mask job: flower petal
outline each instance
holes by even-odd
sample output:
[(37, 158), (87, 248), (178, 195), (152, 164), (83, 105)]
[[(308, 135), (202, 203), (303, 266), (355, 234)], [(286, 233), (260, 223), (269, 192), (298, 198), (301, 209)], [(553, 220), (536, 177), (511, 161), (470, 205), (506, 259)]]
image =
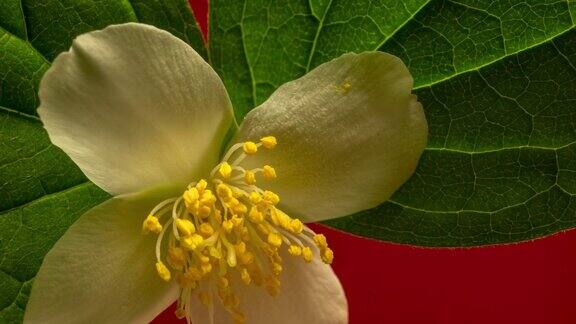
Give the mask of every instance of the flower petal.
[(347, 215), (376, 206), (384, 201), (410, 177), (426, 144), (427, 136), (427, 122), (421, 105), (411, 93), (413, 82), (411, 75), (400, 59), (389, 54), (378, 52), (367, 52), (359, 54), (346, 54), (318, 67), (303, 77), (280, 87), (268, 100), (247, 115), (235, 141), (256, 140), (265, 135), (276, 135), (279, 144), (274, 150), (261, 152), (244, 160), (243, 166), (249, 168), (270, 164), (276, 168), (278, 179), (265, 185), (280, 194), (282, 209), (307, 221), (315, 221)]
[[(239, 296), (240, 302), (239, 308), (246, 314), (247, 323), (260, 324), (272, 323), (279, 324), (307, 323), (322, 324), (339, 324), (348, 323), (348, 310), (347, 301), (342, 286), (330, 266), (322, 263), (316, 247), (312, 263), (306, 263), (300, 258), (281, 253), (283, 260), (283, 271), (281, 275), (281, 291), (275, 298), (268, 295), (263, 287), (257, 287), (253, 285), (246, 287), (240, 282), (234, 292)], [(222, 306), (215, 296), (214, 303), (214, 317), (212, 322), (209, 308), (193, 299), (191, 303), (191, 314), (193, 323), (234, 323), (230, 315)]]
[(216, 164), (221, 146), (230, 127), (235, 127), (231, 104), (223, 84), (212, 68), (188, 45), (170, 33), (148, 25), (129, 23), (82, 35), (75, 40), (70, 50), (58, 56), (41, 82), (39, 95), (41, 102), (38, 112), (53, 143), (63, 149), (92, 181), (108, 192), (115, 195), (136, 192), (146, 188), (175, 182), (183, 186)]
[(158, 200), (140, 197), (136, 199), (113, 198), (95, 207), (80, 217), (48, 253), (33, 284), (24, 319), (24, 323), (113, 323), (148, 322), (176, 300), (178, 291), (174, 283), (166, 283), (159, 278), (155, 269), (155, 237), (141, 235), (142, 221)]

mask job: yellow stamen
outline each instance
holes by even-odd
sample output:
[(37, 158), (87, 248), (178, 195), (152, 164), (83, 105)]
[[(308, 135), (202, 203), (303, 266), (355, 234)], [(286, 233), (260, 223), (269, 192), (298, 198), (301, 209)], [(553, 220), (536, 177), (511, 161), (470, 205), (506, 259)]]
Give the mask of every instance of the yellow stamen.
[(260, 223), (264, 221), (264, 214), (257, 209), (256, 207), (252, 207), (248, 216), (250, 220), (251, 221), (255, 223)]
[(176, 270), (182, 270), (185, 264), (186, 260), (186, 256), (184, 250), (178, 247), (170, 247), (168, 250), (167, 260), (170, 266)]
[(204, 240), (203, 240), (202, 236), (201, 236), (197, 234), (192, 234), (191, 236), (183, 238), (181, 241), (182, 246), (186, 249), (189, 250), (196, 250), (200, 244), (202, 244)]
[[(246, 318), (239, 308), (241, 299), (235, 293), (238, 285), (252, 285), (264, 288), (271, 296), (276, 296), (281, 290), (280, 276), (283, 271), (283, 247), (288, 251), (287, 255), (301, 258), (306, 262), (313, 262), (313, 249), (318, 249), (321, 260), (326, 263), (332, 263), (334, 255), (322, 234), (314, 235), (299, 219), (291, 217), (281, 209), (280, 198), (276, 193), (256, 186), (255, 172), (262, 172), (264, 178), (270, 180), (276, 178), (276, 170), (269, 165), (246, 171), (242, 166), (242, 161), (252, 154), (260, 154), (259, 148), (273, 149), (277, 144), (275, 136), (262, 137), (258, 144), (249, 141), (232, 145), (229, 151), (225, 153), (223, 161), (212, 170), (208, 179), (201, 179), (187, 186), (180, 197), (173, 197), (162, 202), (153, 209), (143, 223), (142, 230), (146, 233), (158, 233), (156, 248), (156, 270), (162, 279), (168, 281), (173, 277), (180, 286), (180, 298), (177, 312), (179, 317), (189, 317), (190, 298), (196, 293), (203, 304), (213, 306), (213, 296), (217, 299), (237, 323), (244, 323)], [(170, 215), (162, 226), (156, 215)], [(161, 261), (163, 252), (170, 270)], [(169, 272), (174, 270), (174, 276)]]
[(191, 188), (185, 191), (183, 195), (183, 198), (186, 204), (186, 206), (190, 206), (191, 205), (197, 201), (199, 197), (199, 191), (198, 189), (194, 187), (195, 188)]
[(322, 249), (327, 247), (327, 241), (325, 235), (321, 234), (315, 234), (313, 238), (317, 246)]
[(274, 205), (277, 205), (279, 202), (280, 201), (279, 196), (274, 193), (270, 191), (264, 191), (263, 195), (263, 199), (270, 203)]
[(254, 185), (256, 182), (255, 173), (251, 171), (246, 171), (244, 176), (244, 180), (246, 184), (250, 185)]
[(214, 232), (213, 228), (212, 227), (209, 223), (202, 223), (200, 226), (200, 232), (204, 238), (210, 237)]
[(171, 277), (171, 274), (167, 267), (160, 261), (159, 260), (156, 264), (156, 269), (160, 278), (164, 280), (165, 281), (170, 281)]
[(232, 167), (227, 162), (223, 162), (220, 166), (218, 171), (221, 177), (222, 177), (225, 179), (229, 179), (232, 172)]
[(282, 243), (282, 239), (280, 235), (278, 233), (274, 233), (272, 232), (268, 234), (268, 239), (267, 237), (268, 243), (269, 243), (275, 247), (280, 247)]
[(162, 226), (159, 222), (158, 218), (152, 215), (148, 215), (146, 219), (144, 221), (142, 226), (142, 230), (143, 234), (153, 233), (158, 234), (162, 231), (163, 227)]
[(289, 228), (292, 232), (296, 234), (299, 234), (303, 231), (304, 225), (299, 219), (292, 219), (291, 221), (290, 219), (290, 224)]
[(329, 248), (326, 248), (322, 254), (322, 260), (327, 264), (331, 264), (333, 261), (334, 255), (333, 251)]
[(272, 180), (276, 178), (276, 173), (274, 168), (268, 165), (265, 165), (263, 168), (263, 174), (265, 179), (268, 180)]
[(273, 136), (268, 136), (261, 138), (261, 140), (260, 140), (263, 146), (267, 149), (272, 149), (276, 147), (277, 143), (277, 141), (275, 137)]
[(253, 142), (248, 141), (243, 144), (243, 149), (244, 153), (249, 154), (253, 154), (257, 153), (258, 148), (256, 144)]
[(309, 247), (305, 247), (303, 248), (302, 249), (302, 256), (305, 261), (309, 263), (311, 262), (313, 257), (312, 251)]
[(206, 188), (207, 188), (208, 184), (206, 180), (205, 179), (201, 179), (196, 185), (196, 189), (197, 189), (199, 193), (203, 193)]
[(189, 236), (195, 233), (195, 228), (194, 224), (190, 221), (186, 219), (178, 219), (175, 221), (176, 225), (179, 232), (182, 236)]
[(296, 245), (291, 245), (288, 249), (288, 251), (291, 255), (296, 256), (300, 256), (302, 253), (302, 248), (300, 246)]
[(219, 184), (217, 187), (217, 193), (219, 197), (225, 201), (232, 198), (232, 191), (229, 186), (228, 186), (225, 184)]

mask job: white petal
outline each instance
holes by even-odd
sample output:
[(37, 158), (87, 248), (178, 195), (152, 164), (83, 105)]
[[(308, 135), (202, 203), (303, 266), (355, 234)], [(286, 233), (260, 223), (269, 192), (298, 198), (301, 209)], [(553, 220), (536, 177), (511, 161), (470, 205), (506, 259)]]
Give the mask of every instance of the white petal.
[(26, 310), (24, 323), (113, 323), (146, 322), (151, 320), (177, 299), (177, 286), (173, 283), (167, 283), (161, 280), (155, 270), (155, 235), (145, 236), (141, 234), (142, 221), (158, 200), (141, 198), (134, 200), (113, 198), (90, 210), (74, 223), (46, 256), (34, 282)]
[(169, 33), (148, 25), (130, 23), (111, 26), (103, 30), (80, 35), (74, 42), (70, 50), (58, 56), (41, 82), (39, 95), (41, 102), (38, 112), (53, 143), (63, 149), (92, 181), (108, 192), (115, 195), (140, 191), (145, 188), (171, 183), (184, 186), (200, 174), (206, 173), (217, 161), (221, 145), (228, 130), (235, 125), (230, 101), (222, 82), (210, 66), (188, 45)]
[(405, 65), (396, 57), (382, 52), (367, 52), (359, 54), (346, 54), (315, 69), (303, 77), (280, 87), (268, 100), (247, 115), (235, 141), (256, 140), (263, 136), (274, 135), (278, 140), (278, 146), (270, 152), (262, 149), (257, 154), (246, 159), (242, 166), (250, 168), (269, 164), (276, 168), (278, 179), (262, 185), (280, 194), (282, 208), (291, 214), (309, 221), (315, 221), (347, 215), (376, 206), (389, 198), (393, 192), (410, 177), (426, 144), (427, 134), (427, 122), (421, 105), (411, 93), (413, 80)]
[[(279, 324), (309, 323), (318, 324), (341, 324), (348, 323), (348, 310), (347, 301), (342, 287), (332, 268), (322, 262), (316, 249), (313, 263), (306, 263), (300, 258), (291, 256), (286, 253), (282, 254), (284, 271), (281, 275), (281, 287), (280, 294), (274, 298), (268, 295), (264, 288), (251, 285), (247, 287), (241, 282), (237, 282), (238, 287), (233, 290), (240, 298), (240, 308), (246, 316), (247, 323), (258, 324), (266, 324), (270, 323)], [(207, 307), (193, 299), (191, 305), (191, 314), (193, 323), (214, 323), (219, 324), (234, 323), (230, 315), (222, 306), (218, 299), (214, 299), (214, 321), (210, 322), (210, 313)]]

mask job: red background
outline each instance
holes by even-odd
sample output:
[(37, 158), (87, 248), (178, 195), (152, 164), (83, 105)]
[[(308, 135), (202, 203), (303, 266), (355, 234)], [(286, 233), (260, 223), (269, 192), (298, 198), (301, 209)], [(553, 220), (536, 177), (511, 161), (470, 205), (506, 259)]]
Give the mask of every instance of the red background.
[[(420, 248), (380, 242), (357, 237), (318, 225), (313, 225), (314, 230), (324, 233), (328, 238), (336, 256), (333, 267), (344, 287), (348, 299), (351, 324), (372, 323), (455, 323), (576, 323), (576, 230), (533, 241), (510, 245), (460, 249), (440, 249)], [(207, 26), (207, 0), (189, 0), (205, 34)], [(173, 314), (174, 307), (170, 307), (156, 319), (154, 323), (180, 323)]]

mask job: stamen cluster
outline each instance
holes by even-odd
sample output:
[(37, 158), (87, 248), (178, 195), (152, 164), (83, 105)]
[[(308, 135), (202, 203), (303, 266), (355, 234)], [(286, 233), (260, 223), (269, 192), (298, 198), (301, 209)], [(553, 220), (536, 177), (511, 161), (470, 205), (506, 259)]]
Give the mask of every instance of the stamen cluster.
[[(189, 311), (192, 294), (196, 294), (202, 303), (213, 312), (213, 302), (215, 295), (237, 323), (245, 323), (246, 317), (239, 307), (240, 301), (235, 291), (241, 285), (254, 285), (263, 287), (273, 297), (280, 292), (280, 275), (283, 270), (280, 249), (285, 245), (290, 255), (300, 257), (306, 262), (311, 262), (313, 258), (311, 246), (315, 245), (319, 248), (322, 261), (329, 264), (333, 261), (333, 252), (328, 246), (324, 235), (312, 233), (299, 219), (291, 217), (278, 208), (280, 198), (274, 192), (262, 189), (256, 185), (257, 176), (267, 180), (276, 179), (276, 170), (271, 166), (247, 170), (239, 166), (244, 159), (258, 152), (259, 148), (274, 149), (277, 144), (276, 137), (268, 136), (255, 143), (250, 141), (233, 145), (224, 156), (223, 161), (213, 169), (209, 177), (190, 184), (181, 196), (165, 200), (156, 206), (144, 220), (143, 233), (159, 233), (156, 246), (157, 272), (164, 281), (171, 281), (173, 271), (180, 288), (177, 316), (189, 318)], [(162, 225), (160, 220), (172, 215)], [(235, 160), (229, 164), (229, 159), (234, 156)], [(162, 250), (167, 255), (162, 259)]]

